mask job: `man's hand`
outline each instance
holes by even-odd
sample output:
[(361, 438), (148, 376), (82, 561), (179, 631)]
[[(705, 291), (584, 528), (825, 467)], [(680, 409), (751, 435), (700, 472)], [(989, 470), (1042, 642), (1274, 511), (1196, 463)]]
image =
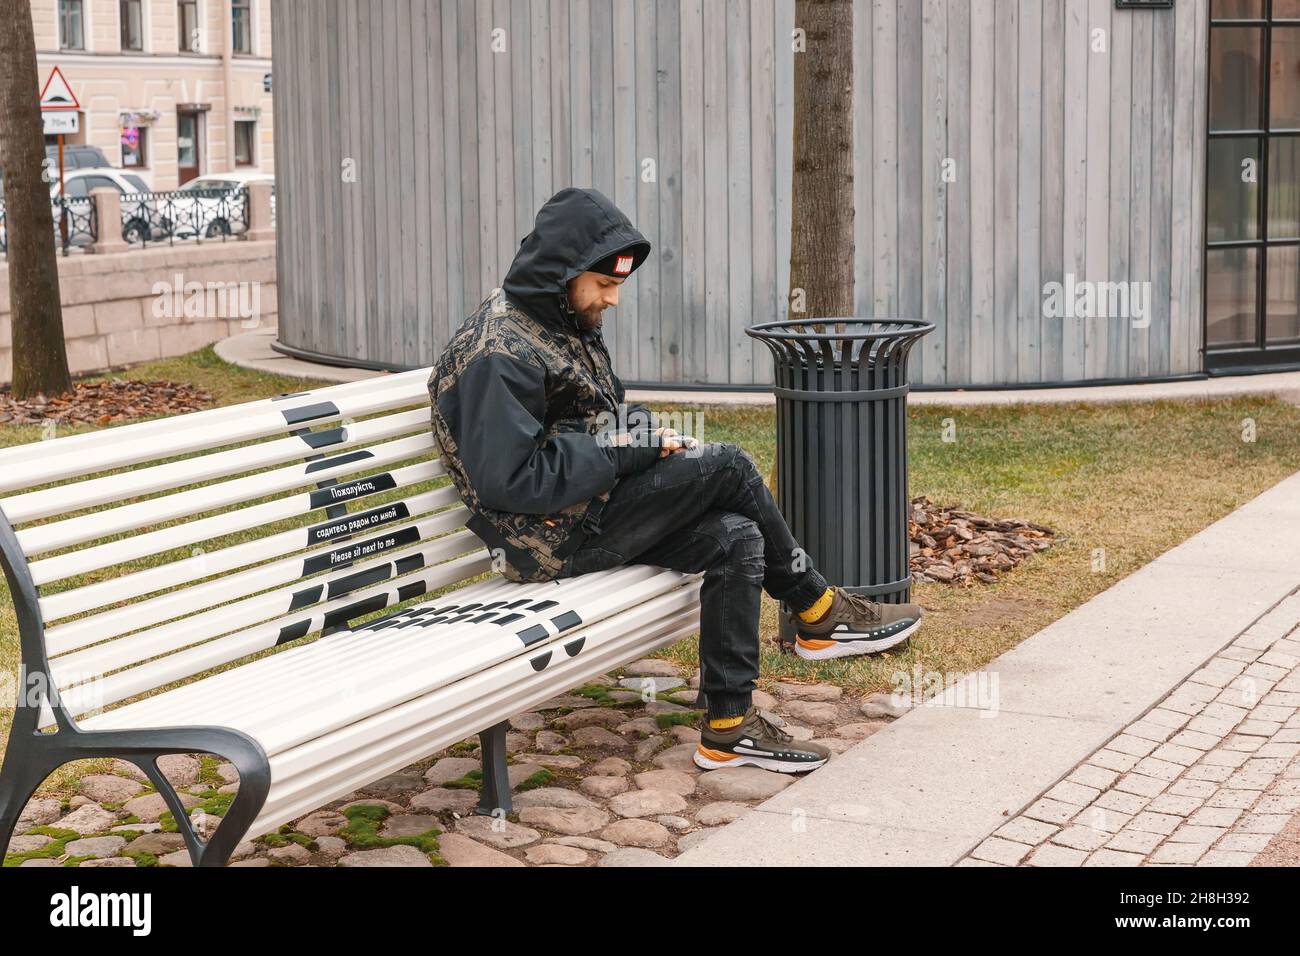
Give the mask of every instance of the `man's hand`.
[[(657, 437), (656, 443), (659, 448), (659, 458), (664, 458), (674, 452), (693, 448), (697, 446), (697, 440), (690, 436), (681, 435), (674, 429), (670, 427), (662, 427), (653, 432)], [(634, 436), (632, 432), (621, 432), (611, 435), (610, 444), (614, 446), (626, 446), (632, 444)]]
[(673, 452), (694, 448), (697, 444), (697, 440), (690, 436), (681, 435), (674, 429), (670, 427), (657, 429), (657, 433), (660, 437), (661, 450), (660, 457), (664, 458)]

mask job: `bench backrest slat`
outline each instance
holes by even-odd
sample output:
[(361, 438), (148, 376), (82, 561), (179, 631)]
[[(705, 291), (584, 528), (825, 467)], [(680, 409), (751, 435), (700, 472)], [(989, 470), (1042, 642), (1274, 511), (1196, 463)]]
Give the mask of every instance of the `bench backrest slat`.
[(134, 434), (132, 425), (114, 429), (118, 442), (88, 449), (65, 450), (58, 443), (76, 436), (39, 443), (43, 453), (5, 462), (0, 474), (0, 494), (15, 489), (29, 490), (48, 483), (182, 455), (215, 449), (300, 429), (315, 427), (342, 419), (357, 418), (407, 406), (422, 399), (428, 407), (428, 389), (415, 389), (409, 381), (387, 386), (380, 378), (369, 392), (313, 401), (300, 399), (297, 404), (251, 410), (246, 415), (179, 430), (165, 437)]
[[(45, 628), (45, 646), (52, 657), (98, 643), (111, 656), (118, 654), (124, 663), (144, 658), (127, 656), (126, 648), (142, 637), (165, 633), (188, 636), (185, 644), (223, 633), (291, 607), (299, 606), (319, 588), (326, 588), (330, 596), (409, 571), (418, 562), (429, 564), (482, 548), (482, 542), (467, 529), (459, 528), (461, 509), (456, 509), (419, 522), (419, 527), (433, 529), (428, 534), (416, 532), (419, 537), (411, 546), (396, 545), (376, 551), (376, 558), (349, 560), (346, 573), (318, 583), (321, 568), (338, 566), (331, 561), (329, 548), (312, 558), (293, 557), (156, 596)], [(252, 617), (260, 605), (270, 601), (270, 610), (260, 618)], [(401, 543), (408, 534), (399, 530), (390, 539)], [(120, 641), (107, 641), (135, 631), (134, 635)], [(172, 622), (165, 627), (141, 630), (163, 622)]]
[(82, 680), (101, 676), (116, 668), (132, 665), (274, 618), (292, 613), (296, 608), (364, 592), (366, 587), (403, 579), (412, 582), (416, 579), (405, 577), (459, 556), (481, 552), (481, 546), (468, 531), (422, 543), (418, 548), (355, 565), (347, 576), (324, 583), (297, 582), (192, 613), (164, 624), (91, 645), (84, 643), (65, 652), (60, 649), (66, 642), (47, 634), (47, 646), (52, 656), (51, 665), (61, 686), (74, 676)]
[(130, 495), (147, 495), (295, 461), (299, 462), (312, 453), (336, 457), (347, 454), (362, 454), (366, 446), (406, 434), (427, 424), (427, 409), (416, 410), (360, 421), (339, 430), (338, 441), (322, 442), (323, 432), (311, 432), (311, 446), (300, 436), (274, 440), (167, 463), (6, 497), (0, 503), (12, 523), (19, 524), (121, 500)]
[[(111, 508), (105, 508), (20, 531), (18, 541), (29, 558), (99, 539), (118, 535), (196, 515), (228, 509), (232, 530), (271, 522), (254, 509), (263, 506), (235, 507), (241, 504), (303, 487), (313, 482), (331, 481), (332, 486), (275, 500), (272, 511), (286, 518), (318, 509), (320, 500), (329, 505), (349, 499), (361, 501), (383, 491), (415, 485), (444, 475), (440, 461), (426, 461), (387, 471), (369, 471), (429, 452), (435, 445), (431, 434), (374, 446), (371, 457), (362, 462), (344, 461), (319, 472), (309, 472), (306, 465), (291, 466)], [(333, 479), (356, 474), (339, 482)]]
[[(332, 386), (311, 392), (306, 391), (290, 393), (244, 403), (106, 428), (58, 438), (60, 453), (82, 453), (116, 444), (123, 432), (129, 429), (133, 437), (152, 439), (164, 447), (169, 446), (171, 436), (206, 427), (214, 423), (247, 417), (250, 413), (266, 409), (275, 409), (295, 404), (309, 404), (321, 398), (335, 401), (348, 394), (373, 392), (378, 388), (405, 387), (413, 397), (426, 388), (431, 369), (427, 368)], [(6, 472), (10, 465), (28, 462), (32, 456), (31, 446), (21, 445), (0, 450), (0, 473)]]
[[(235, 531), (247, 530), (313, 513), (301, 500), (282, 499), (272, 502), (149, 532), (31, 562), (32, 576), (39, 585), (115, 565), (216, 539)], [(390, 524), (460, 501), (454, 488), (442, 488), (389, 504), (377, 505), (362, 498), (358, 503), (367, 509), (357, 516), (373, 516), (374, 521)], [(306, 526), (299, 548), (317, 543), (326, 532), (321, 528), (337, 524), (326, 518), (318, 527)], [(396, 509), (397, 513), (390, 519), (385, 516)]]
[[(364, 552), (395, 562), (417, 553), (432, 538), (441, 536), (448, 541), (464, 541), (468, 546), (482, 547), (477, 538), (463, 526), (469, 511), (461, 505), (378, 534), (324, 547), (248, 568), (248, 545), (218, 551), (44, 598), (40, 602), (47, 623), (46, 640), (49, 654), (61, 654), (106, 639), (214, 606), (222, 601), (255, 594), (268, 587), (295, 582), (301, 584), (322, 569), (345, 565), (356, 573), (355, 555)], [(145, 594), (156, 596), (56, 625), (47, 622)], [(244, 558), (226, 558), (227, 551), (245, 551)], [(296, 552), (296, 542), (278, 553)], [(247, 568), (230, 574), (220, 573), (237, 568)], [(271, 552), (263, 548), (259, 556), (265, 557)], [(261, 548), (266, 538), (252, 544)]]

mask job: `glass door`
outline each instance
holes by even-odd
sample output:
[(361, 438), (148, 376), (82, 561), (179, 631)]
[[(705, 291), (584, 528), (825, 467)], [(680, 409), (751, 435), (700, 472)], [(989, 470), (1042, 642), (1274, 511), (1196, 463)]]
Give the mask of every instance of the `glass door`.
[(179, 110), (177, 116), (177, 163), (179, 184), (183, 185), (198, 176), (200, 171), (200, 115), (199, 111)]
[(1300, 0), (1211, 0), (1208, 126), (1206, 182), (1205, 319), (1206, 367), (1209, 371), (1300, 366)]

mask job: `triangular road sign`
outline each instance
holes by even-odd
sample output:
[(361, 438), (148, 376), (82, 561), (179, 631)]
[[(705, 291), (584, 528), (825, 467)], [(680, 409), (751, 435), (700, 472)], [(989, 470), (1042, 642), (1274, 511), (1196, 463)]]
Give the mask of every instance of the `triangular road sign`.
[(66, 80), (58, 67), (54, 66), (42, 90), (40, 104), (41, 110), (74, 110), (79, 109), (79, 103)]

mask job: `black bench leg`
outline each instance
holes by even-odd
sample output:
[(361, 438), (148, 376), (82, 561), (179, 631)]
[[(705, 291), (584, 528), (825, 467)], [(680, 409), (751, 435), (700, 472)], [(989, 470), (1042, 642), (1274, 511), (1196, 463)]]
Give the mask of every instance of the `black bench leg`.
[(511, 796), (507, 764), (506, 737), (509, 726), (508, 721), (503, 721), (479, 733), (481, 754), (482, 778), (479, 803), (475, 810), (477, 815), (505, 815), (512, 811)]
[[(258, 743), (241, 732), (222, 727), (145, 728), (126, 730), (83, 731), (68, 723), (56, 733), (36, 735), (22, 727), (33, 716), (30, 708), (20, 707), (0, 771), (0, 847), (7, 848), (19, 817), (31, 794), (50, 773), (71, 760), (118, 757), (134, 764), (146, 775), (171, 811), (195, 867), (222, 867), (263, 806), (270, 787), (270, 771), (266, 754)], [(234, 764), (240, 776), (238, 792), (207, 842), (200, 840), (184, 805), (154, 761), (164, 754), (197, 752), (221, 755)]]

